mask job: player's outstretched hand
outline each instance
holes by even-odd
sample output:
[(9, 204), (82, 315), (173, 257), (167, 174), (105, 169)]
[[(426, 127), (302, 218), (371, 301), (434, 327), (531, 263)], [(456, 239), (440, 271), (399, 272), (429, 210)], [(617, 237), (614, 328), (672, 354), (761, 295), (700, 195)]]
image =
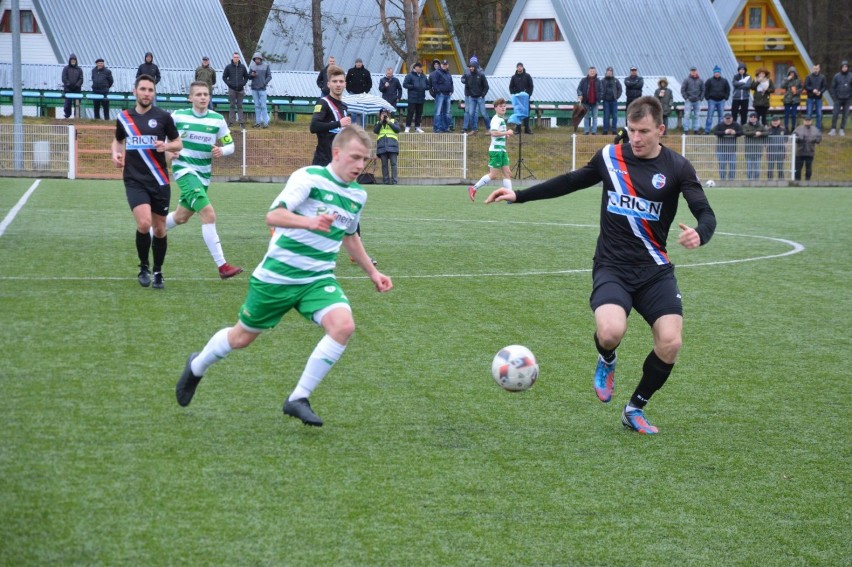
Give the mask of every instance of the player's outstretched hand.
[(504, 201), (508, 203), (513, 203), (516, 199), (516, 195), (513, 190), (502, 187), (497, 189), (490, 194), (485, 201), (485, 204), (496, 202)]
[(331, 214), (322, 214), (315, 217), (310, 217), (308, 229), (313, 230), (317, 230), (321, 232), (330, 232), (330, 229), (335, 219), (335, 216)]
[(678, 225), (682, 231), (678, 238), (678, 243), (688, 249), (693, 249), (700, 246), (700, 237), (696, 230), (682, 223), (678, 223)]

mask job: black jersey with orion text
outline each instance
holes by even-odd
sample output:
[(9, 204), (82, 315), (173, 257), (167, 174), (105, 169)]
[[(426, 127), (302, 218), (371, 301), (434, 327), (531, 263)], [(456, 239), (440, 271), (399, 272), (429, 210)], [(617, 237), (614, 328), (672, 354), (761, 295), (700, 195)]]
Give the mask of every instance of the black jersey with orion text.
[(134, 108), (122, 111), (117, 117), (115, 138), (119, 141), (125, 141), (125, 162), (123, 176), (125, 181), (132, 180), (144, 185), (155, 183), (159, 185), (169, 185), (169, 179), (165, 152), (157, 152), (154, 145), (157, 140), (164, 141), (177, 139), (179, 135), (171, 114), (153, 105), (146, 113), (140, 115)]
[(677, 211), (679, 194), (683, 195), (692, 213), (698, 221), (697, 231), (702, 245), (710, 241), (716, 226), (716, 220), (696, 173), (689, 160), (663, 146), (659, 155), (651, 160), (634, 157), (630, 144), (606, 145), (584, 167), (525, 190), (516, 192), (518, 203), (561, 196), (602, 182), (603, 186), (599, 235), (594, 259), (597, 264), (625, 266), (670, 265), (666, 246), (668, 233)]

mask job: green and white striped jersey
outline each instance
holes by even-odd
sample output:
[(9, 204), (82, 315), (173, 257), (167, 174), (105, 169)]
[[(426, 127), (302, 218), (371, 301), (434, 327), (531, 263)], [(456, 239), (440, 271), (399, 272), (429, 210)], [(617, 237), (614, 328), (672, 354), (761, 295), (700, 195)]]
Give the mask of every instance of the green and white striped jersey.
[(212, 151), (218, 139), (222, 142), (223, 146), (233, 145), (233, 141), (226, 121), (221, 114), (208, 110), (204, 116), (197, 116), (191, 108), (174, 111), (172, 116), (183, 143), (183, 148), (177, 157), (172, 162), (173, 175), (176, 179), (188, 173), (195, 173), (205, 186), (209, 186), (212, 169)]
[[(493, 137), (492, 135), (489, 151), (494, 151), (507, 152), (506, 145), (506, 136)], [(491, 118), (490, 129), (506, 133), (507, 127), (505, 119), (496, 114)]]
[(344, 236), (355, 234), (362, 210), (367, 200), (367, 193), (357, 182), (345, 183), (334, 175), (329, 167), (309, 166), (298, 170), (292, 174), (282, 191), (271, 205), (270, 210), (282, 207), (298, 215), (311, 216), (327, 213), (333, 214), (337, 217), (328, 233), (303, 229), (277, 227), (273, 232), (266, 255), (254, 271), (252, 276), (266, 283), (289, 285), (299, 285), (334, 276), (337, 256)]

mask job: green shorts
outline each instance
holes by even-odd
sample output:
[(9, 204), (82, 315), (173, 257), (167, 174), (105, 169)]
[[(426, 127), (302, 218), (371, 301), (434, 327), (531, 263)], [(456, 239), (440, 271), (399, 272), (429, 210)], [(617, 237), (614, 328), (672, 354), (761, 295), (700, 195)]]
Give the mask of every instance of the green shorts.
[(488, 164), (489, 168), (497, 169), (501, 169), (502, 167), (506, 167), (510, 165), (508, 153), (503, 151), (489, 151), (489, 160)]
[(178, 178), (176, 181), (180, 189), (180, 197), (178, 203), (181, 206), (197, 213), (210, 203), (207, 193), (207, 188), (196, 175), (189, 173)]
[(264, 330), (274, 328), (287, 312), (295, 307), (303, 317), (318, 324), (314, 319), (315, 314), (333, 305), (350, 305), (348, 299), (340, 286), (338, 281), (332, 278), (327, 278), (303, 285), (285, 285), (265, 283), (251, 276), (247, 297), (239, 312), (239, 318), (242, 324), (250, 330)]

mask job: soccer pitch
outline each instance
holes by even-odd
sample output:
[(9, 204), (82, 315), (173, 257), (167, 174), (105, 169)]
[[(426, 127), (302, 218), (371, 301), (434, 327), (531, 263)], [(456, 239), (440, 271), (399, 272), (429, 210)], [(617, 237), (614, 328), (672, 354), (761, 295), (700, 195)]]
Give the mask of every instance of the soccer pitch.
[[(720, 224), (710, 245), (689, 252), (669, 241), (685, 306), (684, 347), (674, 373), (646, 410), (661, 434), (649, 438), (625, 431), (619, 420), (652, 343), (648, 326), (635, 313), (621, 348), (614, 401), (601, 405), (590, 384), (596, 358), (588, 299), (601, 194), (598, 187), (550, 201), (513, 205), (471, 203), (464, 187), (371, 187), (362, 223), (364, 245), (396, 287), (381, 295), (342, 252), (337, 273), (352, 303), (358, 327), (346, 353), (310, 399), (326, 426), (312, 429), (282, 414), (281, 406), (322, 332), (292, 313), (247, 349), (210, 368), (189, 408), (178, 407), (173, 389), (189, 353), (200, 349), (214, 332), (235, 322), (249, 275), (264, 254), (269, 236), (263, 217), (280, 184), (213, 184), (210, 192), (226, 257), (247, 272), (222, 282), (203, 243), (198, 218), (170, 231), (164, 292), (137, 285), (133, 220), (120, 182), (45, 180), (30, 194), (0, 235), (3, 367), (0, 393), (0, 565), (691, 565), (849, 565), (850, 558), (850, 271), (852, 193), (846, 188), (713, 189), (708, 194)], [(516, 395), (499, 389), (489, 371), (496, 350), (512, 343), (527, 345), (537, 356), (542, 372), (533, 389)], [(0, 218), (9, 217), (34, 180), (1, 179)], [(677, 221), (696, 224), (682, 199)]]

